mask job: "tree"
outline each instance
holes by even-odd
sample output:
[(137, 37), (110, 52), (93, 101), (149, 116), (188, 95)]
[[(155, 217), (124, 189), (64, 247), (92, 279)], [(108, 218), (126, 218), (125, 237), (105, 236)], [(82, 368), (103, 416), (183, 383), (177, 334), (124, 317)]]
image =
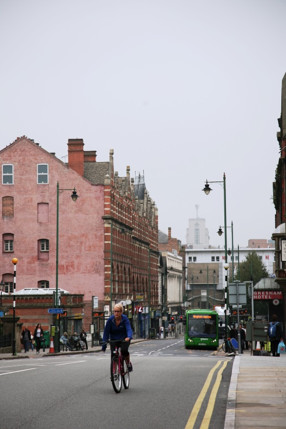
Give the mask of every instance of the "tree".
[(262, 278), (266, 278), (270, 276), (269, 275), (265, 267), (260, 258), (255, 251), (248, 253), (245, 261), (241, 263), (238, 268), (236, 274), (235, 279), (241, 282), (248, 281), (253, 281), (254, 285), (259, 282)]

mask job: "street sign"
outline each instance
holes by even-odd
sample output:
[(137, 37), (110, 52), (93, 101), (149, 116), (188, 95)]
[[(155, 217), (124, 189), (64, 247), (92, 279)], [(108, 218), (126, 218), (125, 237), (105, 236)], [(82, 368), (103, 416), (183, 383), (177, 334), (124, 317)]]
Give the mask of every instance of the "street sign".
[(59, 308), (50, 308), (49, 310), (48, 308), (48, 313), (51, 314), (63, 314), (64, 310), (65, 309)]
[(234, 283), (230, 283), (229, 286), (229, 305), (236, 305), (247, 304), (246, 290), (246, 286), (244, 283), (236, 282)]

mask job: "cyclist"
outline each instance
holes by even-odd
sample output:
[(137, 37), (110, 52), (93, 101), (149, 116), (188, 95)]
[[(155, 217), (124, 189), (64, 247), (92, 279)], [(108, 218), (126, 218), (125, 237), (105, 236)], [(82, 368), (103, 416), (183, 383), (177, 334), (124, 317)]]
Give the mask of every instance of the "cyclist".
[[(104, 329), (102, 349), (105, 353), (106, 347), (106, 343), (109, 339), (113, 341), (118, 339), (118, 342), (121, 346), (122, 355), (123, 355), (126, 361), (129, 372), (133, 370), (128, 349), (132, 338), (132, 331), (130, 323), (128, 317), (122, 314), (123, 312), (123, 306), (120, 304), (115, 304), (113, 311), (114, 315), (110, 316)], [(113, 350), (115, 344), (111, 344), (111, 353)]]

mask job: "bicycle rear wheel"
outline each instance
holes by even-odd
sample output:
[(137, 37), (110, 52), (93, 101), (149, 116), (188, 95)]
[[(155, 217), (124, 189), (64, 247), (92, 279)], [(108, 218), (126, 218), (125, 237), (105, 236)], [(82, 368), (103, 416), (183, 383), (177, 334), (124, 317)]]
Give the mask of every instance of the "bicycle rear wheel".
[(130, 385), (130, 374), (128, 369), (127, 364), (125, 359), (123, 359), (122, 368), (122, 372), (123, 384), (125, 389), (128, 389)]
[(122, 388), (122, 377), (119, 368), (118, 358), (117, 357), (113, 357), (111, 361), (111, 380), (113, 388), (116, 393), (120, 393), (120, 392)]

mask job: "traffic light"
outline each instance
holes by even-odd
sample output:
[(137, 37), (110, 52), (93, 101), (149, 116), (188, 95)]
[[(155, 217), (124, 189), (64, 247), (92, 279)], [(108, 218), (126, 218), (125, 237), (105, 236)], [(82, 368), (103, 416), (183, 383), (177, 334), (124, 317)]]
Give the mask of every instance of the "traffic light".
[(171, 316), (170, 323), (173, 324), (175, 323), (175, 319), (174, 316)]

